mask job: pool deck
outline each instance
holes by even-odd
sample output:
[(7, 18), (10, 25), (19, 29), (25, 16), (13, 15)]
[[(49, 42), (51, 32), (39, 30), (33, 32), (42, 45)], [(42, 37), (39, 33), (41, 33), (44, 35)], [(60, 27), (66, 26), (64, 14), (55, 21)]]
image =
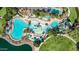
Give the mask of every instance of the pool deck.
[(42, 20), (38, 18), (37, 20), (30, 20), (32, 19), (27, 17), (29, 16), (26, 16), (22, 18), (19, 18), (26, 22), (29, 21), (35, 21), (40, 22), (40, 23), (45, 25), (45, 23), (48, 23), (49, 26), (52, 22), (56, 21), (61, 22), (62, 22), (63, 19), (53, 18), (50, 19), (50, 21), (43, 21), (43, 18)]
[[(7, 41), (16, 46), (21, 46), (19, 45), (27, 44), (31, 46), (34, 51), (35, 49), (35, 47), (33, 42), (32, 39), (28, 40), (28, 38), (21, 38), (23, 39), (19, 41), (13, 40), (12, 41), (13, 37), (12, 39), (11, 35), (6, 35), (5, 38), (7, 38)], [(37, 20), (34, 20), (30, 18), (27, 17), (29, 16), (24, 16), (26, 17), (20, 18), (18, 19), (22, 20), (27, 23), (27, 22), (32, 21), (40, 22), (42, 25), (45, 25), (47, 22), (49, 26), (52, 22), (56, 21), (61, 22), (62, 20), (63, 19), (51, 18), (50, 21), (44, 21), (38, 18), (35, 19)], [(37, 34), (32, 34), (35, 35)], [(13, 26), (13, 25), (12, 24), (12, 26)]]
[[(36, 46), (35, 48), (33, 41), (30, 39), (29, 41), (29, 39), (25, 37), (21, 38), (23, 39), (19, 41), (13, 40), (12, 39), (11, 35), (6, 34), (6, 35), (3, 37), (7, 39), (4, 40), (6, 40), (11, 44), (17, 46), (24, 45), (22, 44), (27, 44), (31, 46), (33, 51), (36, 50)], [(46, 21), (42, 19), (41, 19), (34, 17), (35, 18), (36, 18), (36, 20), (32, 20), (34, 19), (27, 17), (29, 16), (24, 16), (26, 17), (19, 17), (20, 20), (22, 20), (27, 23), (27, 22), (31, 21), (35, 21), (43, 25), (45, 25), (47, 23), (49, 26), (52, 22), (56, 21), (60, 22), (58, 23), (62, 22), (63, 19), (62, 18), (58, 19), (60, 18), (52, 18), (48, 21)], [(33, 35), (33, 36), (37, 34), (36, 33), (34, 34)], [(13, 26), (13, 25), (12, 24), (12, 26)], [(37, 48), (37, 50), (38, 50), (38, 49)]]

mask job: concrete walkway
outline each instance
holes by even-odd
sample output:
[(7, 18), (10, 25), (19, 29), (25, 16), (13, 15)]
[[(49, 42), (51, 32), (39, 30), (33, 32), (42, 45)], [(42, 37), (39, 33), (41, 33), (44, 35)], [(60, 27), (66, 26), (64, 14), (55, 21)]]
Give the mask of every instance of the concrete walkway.
[[(66, 34), (58, 34), (59, 36), (63, 36), (70, 39), (70, 40), (76, 44), (76, 41), (68, 35)], [(52, 37), (52, 35), (48, 37), (44, 42), (40, 44), (40, 46), (35, 48), (36, 51), (39, 51), (40, 48), (44, 43), (45, 42), (50, 38)]]
[(50, 36), (46, 39), (45, 38), (44, 42), (41, 43), (39, 47), (35, 47), (35, 51), (39, 51), (40, 47), (50, 38), (52, 37), (52, 35)]
[(63, 36), (68, 38), (73, 42), (76, 44), (76, 41), (71, 37), (67, 34), (59, 34), (57, 35)]
[(68, 18), (70, 15), (70, 10), (68, 6)]

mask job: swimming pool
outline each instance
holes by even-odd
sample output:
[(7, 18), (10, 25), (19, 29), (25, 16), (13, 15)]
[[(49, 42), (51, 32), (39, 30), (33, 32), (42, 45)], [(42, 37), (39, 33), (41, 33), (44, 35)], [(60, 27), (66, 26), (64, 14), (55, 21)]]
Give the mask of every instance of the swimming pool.
[(23, 30), (26, 28), (28, 28), (28, 24), (23, 21), (23, 20), (17, 18), (12, 21), (14, 21), (13, 28), (11, 34), (12, 38), (16, 40), (21, 40), (21, 39), (23, 35)]
[(57, 28), (59, 25), (58, 21), (55, 21), (53, 22), (49, 25), (53, 28)]
[[(38, 34), (42, 34), (43, 32), (46, 33), (48, 32), (49, 27), (50, 26), (46, 25), (40, 23), (40, 26), (38, 20), (39, 20), (41, 19), (36, 19), (34, 18), (31, 22), (30, 27), (29, 25), (29, 29), (30, 29), (34, 32)], [(38, 25), (39, 25), (39, 26), (38, 27)]]
[(55, 8), (51, 8), (49, 11), (49, 13), (61, 14), (62, 14), (62, 10)]
[[(25, 22), (23, 20), (16, 18), (13, 21), (14, 22), (13, 28), (11, 33), (11, 35), (14, 40), (19, 41), (19, 40), (22, 40), (22, 38), (24, 31), (25, 28), (29, 28), (30, 29), (30, 32), (29, 32), (30, 33), (30, 32), (34, 32), (35, 34), (39, 34), (41, 36), (42, 34), (44, 34), (44, 33), (48, 33), (49, 30), (51, 30), (52, 28), (55, 28), (58, 27), (59, 24), (58, 21), (55, 21), (51, 23), (50, 25), (44, 25), (44, 24), (41, 24), (41, 23), (39, 24), (39, 22), (37, 20), (39, 20), (39, 19), (36, 19), (34, 18), (33, 20), (31, 19), (32, 20), (30, 25), (28, 24), (28, 22)], [(29, 35), (29, 36), (31, 36)], [(35, 20), (34, 20), (35, 19)], [(31, 37), (30, 37), (31, 38)]]

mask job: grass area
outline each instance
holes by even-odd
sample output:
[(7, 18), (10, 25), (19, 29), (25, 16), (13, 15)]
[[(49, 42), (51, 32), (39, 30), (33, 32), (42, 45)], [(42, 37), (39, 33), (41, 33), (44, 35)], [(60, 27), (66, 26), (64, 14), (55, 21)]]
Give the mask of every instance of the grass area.
[(6, 21), (7, 20), (3, 19), (1, 20), (0, 21), (0, 33), (1, 35), (4, 31), (4, 27), (6, 23)]
[(6, 13), (6, 8), (2, 8), (0, 11), (0, 16), (2, 16), (3, 17)]
[(52, 36), (49, 38), (48, 39), (40, 48), (40, 51), (72, 51), (76, 50), (75, 44), (70, 40), (68, 38), (60, 36)]
[[(1, 19), (0, 20), (0, 33), (1, 35), (4, 31), (4, 27), (6, 23), (6, 22), (5, 18)], [(2, 8), (0, 11), (0, 16), (4, 17), (4, 16), (6, 13), (6, 8)]]
[(79, 30), (77, 29), (73, 30), (75, 31), (69, 32), (69, 36), (73, 38), (74, 40), (79, 41)]
[(70, 17), (69, 17), (72, 23), (74, 22), (74, 21), (77, 17), (77, 15), (75, 7), (71, 7), (69, 8), (70, 10)]
[(18, 8), (12, 7), (7, 7), (6, 10), (6, 15), (4, 16), (8, 22), (10, 20), (18, 13)]
[[(55, 30), (54, 32), (49, 32), (48, 35), (52, 37), (48, 38), (48, 40), (40, 47), (40, 50), (42, 50), (42, 51), (51, 51), (52, 50), (52, 51), (73, 51), (76, 50), (76, 47), (75, 44), (70, 40), (68, 38), (65, 37), (62, 37), (62, 36), (57, 36), (53, 34), (56, 34)], [(69, 8), (70, 9), (70, 17), (69, 17), (72, 23), (74, 23), (74, 21), (77, 18), (77, 12), (76, 12), (76, 9), (74, 7), (72, 8), (72, 7)], [(74, 31), (71, 32), (69, 34), (70, 37), (72, 37), (74, 40), (79, 41), (79, 30), (78, 29), (75, 29)], [(54, 33), (55, 32), (55, 33)], [(51, 35), (52, 35), (52, 36)], [(53, 35), (54, 35), (54, 36)]]

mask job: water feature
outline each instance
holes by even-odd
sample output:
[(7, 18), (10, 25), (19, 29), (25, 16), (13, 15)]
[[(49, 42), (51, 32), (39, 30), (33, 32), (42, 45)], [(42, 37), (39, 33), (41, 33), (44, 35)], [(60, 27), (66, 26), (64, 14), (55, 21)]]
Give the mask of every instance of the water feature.
[(62, 10), (60, 10), (56, 8), (51, 8), (49, 11), (49, 13), (61, 14), (62, 14)]
[(23, 30), (26, 28), (28, 28), (28, 24), (23, 21), (24, 20), (18, 19), (17, 18), (12, 21), (14, 21), (13, 28), (11, 34), (12, 38), (16, 40), (21, 40), (21, 39), (23, 35)]
[(0, 38), (0, 51), (32, 51), (32, 47), (27, 44), (26, 44), (19, 46), (15, 46), (7, 42), (4, 38)]
[[(30, 30), (29, 34), (28, 34), (29, 39), (33, 40), (34, 41), (34, 37), (37, 37), (38, 38), (38, 37), (40, 38), (41, 36), (43, 36), (43, 34), (46, 34), (49, 30), (51, 30), (52, 28), (57, 28), (59, 24), (58, 21), (55, 21), (51, 23), (50, 25), (42, 24), (38, 20), (41, 20), (36, 18), (33, 18), (31, 19), (31, 24), (29, 25), (28, 22), (24, 22), (24, 20), (18, 19), (16, 18), (16, 19), (14, 19), (14, 26), (13, 26), (13, 30), (12, 30), (11, 35), (14, 40), (21, 40), (22, 37), (24, 33), (24, 30), (25, 28), (29, 28)], [(32, 34), (34, 34), (32, 35)], [(35, 35), (33, 36), (33, 35)], [(31, 32), (32, 32), (32, 33)], [(31, 33), (31, 34), (30, 33)], [(27, 36), (27, 35), (26, 35)]]

